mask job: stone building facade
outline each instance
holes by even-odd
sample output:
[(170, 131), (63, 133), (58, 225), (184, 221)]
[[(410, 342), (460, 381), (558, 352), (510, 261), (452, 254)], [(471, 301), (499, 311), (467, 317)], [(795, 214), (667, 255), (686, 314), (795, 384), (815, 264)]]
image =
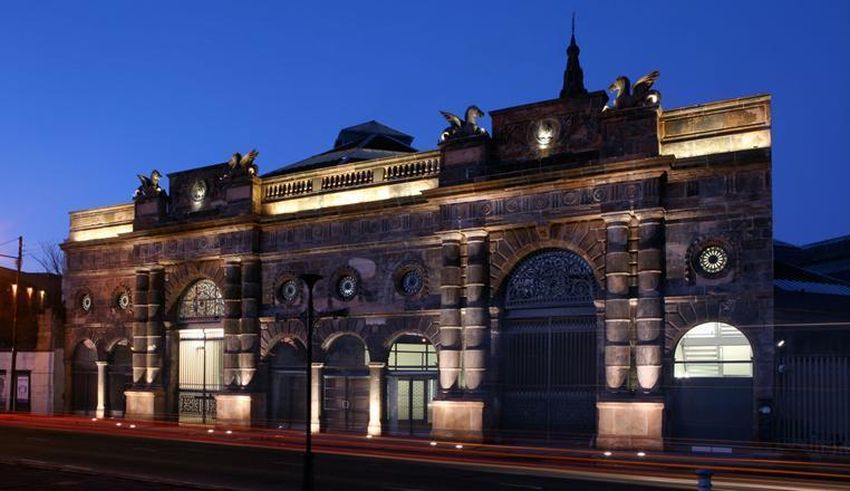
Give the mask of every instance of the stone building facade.
[[(297, 427), (306, 410), (302, 400), (310, 390), (312, 430), (370, 433), (431, 433), (441, 437), (511, 439), (540, 438), (579, 440), (607, 448), (661, 448), (665, 438), (716, 436), (716, 400), (705, 388), (724, 385), (723, 401), (740, 424), (729, 439), (756, 439), (772, 403), (773, 345), (772, 224), (769, 96), (757, 96), (661, 110), (659, 93), (651, 89), (657, 73), (631, 84), (620, 79), (611, 86), (620, 92), (610, 105), (606, 92), (585, 90), (573, 39), (560, 97), (490, 112), (492, 132), (477, 126), (481, 111), (472, 106), (464, 118), (452, 116), (436, 150), (414, 151), (412, 137), (373, 122), (342, 130), (332, 150), (261, 176), (252, 155), (234, 155), (230, 162), (170, 173), (168, 193), (159, 186), (158, 173), (144, 180), (132, 203), (71, 213), (70, 237), (64, 244), (69, 270), (62, 287), (69, 300), (66, 352), (86, 346), (84, 357), (107, 363), (122, 349), (121, 385), (108, 387), (116, 413), (136, 418), (170, 418), (185, 421)], [(304, 387), (305, 306), (308, 292), (299, 275), (318, 272), (312, 387)], [(73, 363), (69, 363), (69, 387), (74, 387)]]

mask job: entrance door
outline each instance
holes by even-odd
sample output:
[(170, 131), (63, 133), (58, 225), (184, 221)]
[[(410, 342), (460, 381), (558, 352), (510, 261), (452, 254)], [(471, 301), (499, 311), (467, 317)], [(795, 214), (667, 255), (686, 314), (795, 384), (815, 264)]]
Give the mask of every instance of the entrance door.
[(116, 417), (123, 417), (125, 409), (125, 397), (124, 392), (130, 385), (132, 381), (132, 361), (130, 349), (127, 344), (118, 344), (113, 349), (110, 355), (107, 371), (107, 408), (111, 416)]
[(324, 410), (325, 426), (328, 431), (365, 433), (367, 429), (369, 414), (369, 376), (326, 375), (324, 381)]
[(222, 388), (223, 338), (223, 330), (220, 328), (180, 329), (178, 416), (180, 423), (197, 423), (206, 424), (214, 422), (216, 413), (215, 396)]
[(436, 392), (436, 378), (428, 376), (411, 377), (403, 376), (390, 376), (388, 380), (388, 399), (395, 402), (389, 408), (389, 431), (394, 432), (412, 434), (425, 434), (430, 431), (431, 419), (430, 405)]
[(289, 428), (303, 428), (306, 413), (305, 409), (306, 405), (305, 398), (307, 394), (305, 365), (306, 361), (306, 353), (302, 346), (294, 342), (282, 342), (275, 346), (270, 356), (269, 407), (269, 424), (280, 429)]
[(72, 369), (72, 410), (77, 413), (84, 414), (93, 414), (96, 408), (97, 402), (97, 352), (94, 343), (89, 340), (85, 340), (75, 348)]

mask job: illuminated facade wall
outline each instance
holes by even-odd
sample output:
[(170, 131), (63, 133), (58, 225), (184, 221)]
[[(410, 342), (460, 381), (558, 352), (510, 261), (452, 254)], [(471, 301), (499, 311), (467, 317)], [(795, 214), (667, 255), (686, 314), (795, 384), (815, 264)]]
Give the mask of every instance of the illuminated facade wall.
[[(315, 296), (319, 311), (345, 311), (318, 321), (315, 343), (314, 429), (329, 423), (335, 389), (354, 412), (332, 422), (375, 435), (398, 423), (398, 406), (387, 410), (386, 381), (392, 346), (403, 335), (434, 347), (438, 361), (438, 380), (406, 385), (404, 391), (434, 386), (435, 398), (428, 410), (427, 424), (436, 435), (461, 438), (485, 438), (507, 424), (506, 410), (536, 415), (534, 407), (510, 406), (502, 391), (513, 367), (500, 356), (505, 342), (526, 317), (567, 340), (578, 324), (593, 330), (586, 358), (593, 367), (589, 440), (603, 447), (660, 448), (664, 435), (675, 435), (675, 402), (674, 350), (689, 328), (708, 322), (723, 322), (740, 330), (752, 346), (751, 437), (759, 437), (759, 408), (772, 404), (772, 229), (769, 97), (759, 96), (671, 110), (649, 107), (602, 110), (608, 96), (594, 91), (492, 112), (492, 133), (447, 139), (435, 150), (263, 176), (223, 177), (227, 163), (170, 174), (170, 193), (138, 197), (133, 204), (73, 213), (66, 249), (69, 271), (63, 286), (69, 302), (67, 350), (88, 339), (104, 352), (121, 339), (133, 346), (133, 384), (129, 392), (136, 416), (171, 417), (179, 412), (177, 395), (179, 330), (188, 327), (178, 314), (185, 290), (200, 279), (212, 280), (223, 292), (224, 312), (204, 327), (223, 331), (222, 392), (215, 400), (228, 423), (263, 423), (268, 414), (303, 414), (304, 410), (276, 405), (268, 397), (299, 393), (288, 388), (299, 376), (297, 367), (271, 359), (279, 344), (304, 349), (306, 290), (296, 277), (305, 272), (322, 274)], [(506, 288), (517, 266), (536, 253), (549, 250), (567, 251), (580, 258), (593, 281), (588, 301), (579, 305), (508, 305)], [(365, 347), (365, 358), (326, 359), (342, 336), (352, 336)], [(91, 296), (93, 307), (82, 309), (83, 295)], [(554, 404), (551, 388), (540, 404)], [(119, 302), (125, 292), (133, 301), (127, 306)], [(581, 323), (559, 320), (581, 316)]]

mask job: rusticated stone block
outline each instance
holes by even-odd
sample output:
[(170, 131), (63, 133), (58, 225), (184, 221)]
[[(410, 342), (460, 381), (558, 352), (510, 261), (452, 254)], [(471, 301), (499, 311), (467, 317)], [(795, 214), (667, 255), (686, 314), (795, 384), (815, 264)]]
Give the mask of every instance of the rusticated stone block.
[(637, 375), (638, 383), (643, 390), (650, 391), (656, 388), (660, 379), (661, 369), (661, 365), (637, 365)]
[(658, 365), (660, 366), (661, 362), (661, 346), (657, 345), (639, 345), (635, 347), (635, 358), (637, 366)]
[(608, 389), (615, 390), (620, 388), (624, 385), (629, 373), (629, 366), (606, 366), (605, 368), (606, 384)]
[(608, 299), (605, 303), (605, 319), (615, 319), (619, 320), (626, 319), (626, 320), (630, 318), (630, 306), (629, 299)]
[(638, 341), (643, 342), (648, 342), (657, 340), (659, 338), (663, 328), (663, 322), (658, 319), (640, 319), (636, 319), (636, 333)]
[(629, 341), (630, 329), (631, 321), (628, 319), (605, 319), (606, 333), (606, 337), (607, 341), (615, 343), (624, 343)]
[(461, 347), (461, 337), (462, 329), (459, 327), (450, 327), (444, 326), (440, 328), (439, 334), (443, 350), (454, 347)]
[(609, 345), (605, 347), (605, 366), (624, 366), (628, 367), (630, 364), (630, 346)]
[(448, 328), (457, 328), (462, 325), (461, 316), (460, 310), (456, 309), (442, 309), (440, 312), (440, 320), (441, 330)]

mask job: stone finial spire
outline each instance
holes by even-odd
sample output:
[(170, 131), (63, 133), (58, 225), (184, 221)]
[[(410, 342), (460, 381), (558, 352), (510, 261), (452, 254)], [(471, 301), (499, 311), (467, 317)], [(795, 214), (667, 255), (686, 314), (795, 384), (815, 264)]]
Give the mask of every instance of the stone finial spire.
[(584, 86), (583, 76), (583, 72), (579, 62), (579, 56), (580, 50), (575, 39), (575, 15), (573, 12), (572, 21), (572, 32), (570, 44), (567, 50), (567, 66), (564, 73), (564, 78), (563, 87), (560, 93), (560, 98), (566, 98), (588, 93)]

